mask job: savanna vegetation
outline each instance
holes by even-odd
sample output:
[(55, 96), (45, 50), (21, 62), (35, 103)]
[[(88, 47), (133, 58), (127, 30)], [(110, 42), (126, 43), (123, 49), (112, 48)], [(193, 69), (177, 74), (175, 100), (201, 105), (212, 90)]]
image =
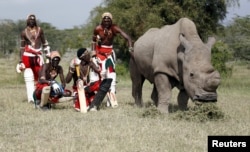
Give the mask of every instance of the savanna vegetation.
[[(189, 110), (183, 112), (178, 110), (176, 97), (177, 95), (177, 90), (173, 89), (173, 97), (170, 104), (170, 115), (161, 115), (152, 104), (150, 97), (152, 85), (146, 82), (143, 92), (143, 96), (146, 107), (142, 108), (135, 107), (131, 94), (131, 82), (129, 78), (118, 74), (117, 95), (119, 107), (115, 109), (106, 107), (106, 98), (103, 102), (100, 111), (84, 114), (77, 112), (73, 109), (73, 102), (68, 102), (57, 104), (52, 110), (46, 111), (42, 111), (34, 108), (34, 105), (30, 104), (26, 101), (26, 95), (25, 86), (23, 82), (23, 75), (15, 73), (15, 58), (0, 58), (0, 69), (2, 72), (0, 79), (0, 136), (0, 151), (9, 152), (15, 151), (26, 152), (41, 151), (52, 152), (85, 151), (92, 152), (101, 151), (105, 152), (116, 151), (126, 152), (137, 151), (150, 152), (155, 151), (164, 152), (168, 151), (183, 152), (196, 152), (207, 151), (207, 139), (209, 135), (250, 135), (250, 98), (249, 94), (250, 86), (250, 68), (245, 64), (235, 62), (233, 67), (232, 76), (224, 79), (218, 90), (218, 103), (207, 105), (198, 105), (191, 101), (188, 103)], [(71, 55), (67, 52), (63, 57), (62, 64), (66, 69)], [(70, 83), (67, 88), (71, 89)]]
[[(105, 11), (111, 11), (115, 22), (125, 30), (131, 36), (134, 41), (150, 27), (160, 27), (165, 24), (172, 24), (181, 17), (186, 16), (195, 21), (201, 37), (204, 41), (210, 36), (216, 36), (217, 42), (212, 51), (212, 62), (222, 75), (222, 82), (218, 89), (218, 103), (207, 105), (202, 105), (189, 101), (188, 110), (183, 112), (178, 110), (176, 100), (177, 90), (173, 89), (173, 98), (171, 102), (170, 114), (166, 116), (159, 113), (153, 105), (150, 96), (152, 87), (150, 83), (145, 84), (143, 95), (146, 106), (142, 108), (135, 108), (131, 93), (131, 84), (127, 68), (127, 63), (129, 56), (126, 43), (118, 36), (115, 41), (116, 52), (120, 62), (117, 63), (118, 82), (117, 87), (117, 95), (119, 106), (116, 110), (105, 106), (106, 98), (103, 103), (100, 111), (83, 114), (74, 111), (71, 102), (57, 104), (51, 111), (40, 111), (26, 101), (26, 95), (23, 74), (15, 73), (15, 67), (19, 60), (18, 54), (20, 43), (20, 34), (26, 23), (24, 20), (14, 21), (6, 19), (0, 21), (0, 69), (1, 73), (0, 82), (0, 151), (22, 151), (26, 152), (37, 151), (59, 152), (64, 151), (101, 151), (105, 152), (116, 151), (127, 152), (136, 151), (145, 152), (158, 151), (163, 152), (167, 151), (172, 152), (207, 151), (207, 136), (212, 135), (250, 135), (250, 97), (249, 93), (250, 87), (249, 43), (250, 37), (250, 16), (234, 18), (233, 22), (227, 26), (220, 23), (226, 16), (227, 7), (234, 7), (238, 6), (238, 0), (140, 0), (103, 0), (103, 3), (92, 11), (88, 23), (72, 29), (58, 30), (49, 23), (45, 23), (39, 20), (39, 24), (44, 30), (52, 50), (59, 50), (63, 56), (61, 61), (66, 73), (69, 62), (78, 47), (90, 47), (93, 27), (99, 23), (101, 14)], [(71, 90), (71, 83), (66, 87)]]
[[(142, 108), (135, 107), (131, 94), (131, 83), (130, 78), (118, 75), (117, 94), (119, 105), (117, 109), (107, 108), (105, 98), (100, 111), (83, 114), (75, 111), (72, 106), (72, 102), (61, 103), (56, 105), (52, 110), (46, 111), (40, 111), (26, 101), (26, 93), (22, 74), (16, 74), (15, 69), (14, 58), (6, 59), (1, 58), (0, 61), (0, 70), (6, 74), (1, 74), (0, 83), (1, 83), (0, 90), (0, 151), (10, 152), (15, 151), (29, 152), (36, 151), (58, 152), (67, 151), (101, 151), (105, 152), (116, 151), (126, 152), (137, 151), (149, 152), (154, 151), (185, 152), (194, 151), (196, 152), (207, 151), (207, 139), (209, 135), (249, 135), (250, 131), (249, 127), (250, 123), (250, 96), (249, 92), (250, 82), (250, 67), (245, 63), (229, 63), (234, 65), (231, 78), (222, 79), (222, 84), (218, 90), (218, 102), (214, 104), (198, 105), (190, 100), (188, 105), (189, 110), (183, 112), (178, 110), (176, 100), (177, 90), (173, 89), (173, 98), (170, 104), (170, 114), (166, 115), (160, 114), (152, 104), (150, 97), (152, 85), (148, 83), (145, 84), (143, 95), (146, 107)], [(66, 53), (61, 64), (66, 68), (71, 55)], [(71, 85), (66, 86), (70, 89)]]

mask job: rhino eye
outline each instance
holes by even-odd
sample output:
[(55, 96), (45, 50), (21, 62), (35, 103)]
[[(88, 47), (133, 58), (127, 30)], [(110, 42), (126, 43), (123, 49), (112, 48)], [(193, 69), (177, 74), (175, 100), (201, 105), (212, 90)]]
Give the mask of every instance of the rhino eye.
[(191, 72), (190, 75), (190, 77), (193, 77), (194, 75), (195, 74)]

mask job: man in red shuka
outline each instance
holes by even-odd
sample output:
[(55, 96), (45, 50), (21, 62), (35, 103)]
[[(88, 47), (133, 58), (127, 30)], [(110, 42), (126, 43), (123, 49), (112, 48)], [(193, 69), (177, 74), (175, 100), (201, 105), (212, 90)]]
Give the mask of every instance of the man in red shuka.
[(107, 104), (108, 106), (110, 105), (114, 108), (118, 106), (118, 105), (115, 93), (116, 93), (115, 87), (116, 83), (115, 60), (114, 57), (115, 55), (113, 49), (113, 42), (114, 38), (117, 34), (121, 34), (121, 36), (127, 40), (129, 48), (129, 51), (131, 55), (133, 50), (132, 43), (130, 36), (123, 31), (120, 27), (112, 23), (112, 14), (108, 12), (106, 12), (102, 14), (102, 19), (101, 24), (96, 27), (95, 27), (92, 40), (93, 40), (92, 46), (92, 50), (96, 52), (99, 65), (100, 63), (101, 70), (101, 74), (102, 80), (106, 78), (110, 78), (112, 79), (112, 83), (110, 89), (110, 90), (107, 94), (109, 100)]
[(36, 17), (34, 14), (28, 15), (26, 28), (22, 31), (21, 36), (20, 58), (20, 62), (17, 66), (17, 72), (19, 73), (24, 70), (24, 79), (25, 81), (27, 94), (28, 102), (34, 102), (33, 97), (33, 93), (35, 89), (34, 84), (35, 86), (35, 80), (37, 83), (38, 78), (38, 74), (40, 69), (44, 62), (43, 60), (42, 53), (42, 49), (46, 50), (46, 56), (49, 56), (50, 52), (49, 48), (48, 43), (45, 38), (44, 33), (41, 27), (37, 26)]

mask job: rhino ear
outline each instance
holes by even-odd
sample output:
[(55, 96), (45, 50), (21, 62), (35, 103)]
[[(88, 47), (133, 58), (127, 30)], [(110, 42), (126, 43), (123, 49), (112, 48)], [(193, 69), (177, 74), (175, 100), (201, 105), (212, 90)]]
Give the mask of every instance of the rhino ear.
[(189, 52), (187, 51), (191, 50), (192, 46), (188, 40), (184, 37), (184, 34), (180, 33), (179, 38), (182, 46), (183, 45), (185, 49), (185, 52)]
[(210, 50), (215, 43), (216, 41), (217, 40), (213, 37), (208, 37), (208, 40), (206, 45), (209, 47)]

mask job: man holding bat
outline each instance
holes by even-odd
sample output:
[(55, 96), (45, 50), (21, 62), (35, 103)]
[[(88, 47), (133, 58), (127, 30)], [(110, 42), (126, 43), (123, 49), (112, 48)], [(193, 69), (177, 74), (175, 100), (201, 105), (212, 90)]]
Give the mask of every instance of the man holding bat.
[(74, 103), (74, 107), (76, 111), (79, 111), (84, 113), (87, 112), (87, 108), (90, 104), (99, 88), (99, 86), (101, 82), (100, 74), (99, 74), (101, 70), (95, 62), (92, 57), (93, 53), (92, 51), (89, 51), (85, 48), (79, 48), (77, 52), (77, 57), (73, 58), (70, 63), (69, 69), (67, 75), (65, 79), (67, 83), (71, 83), (70, 82), (73, 78), (73, 87), (72, 85), (73, 90), (73, 94), (77, 94), (77, 98), (76, 98)]

